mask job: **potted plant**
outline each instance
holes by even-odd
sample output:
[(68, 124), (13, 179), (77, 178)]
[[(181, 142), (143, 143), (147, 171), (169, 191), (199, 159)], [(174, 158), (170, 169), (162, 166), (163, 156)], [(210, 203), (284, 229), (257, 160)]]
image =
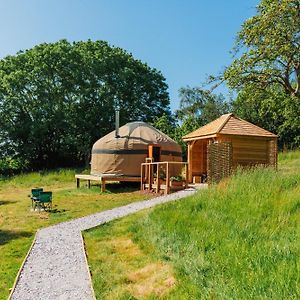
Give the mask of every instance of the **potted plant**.
[(160, 185), (167, 183), (166, 182), (166, 174), (164, 169), (160, 168), (159, 173), (159, 178), (157, 176), (157, 173), (154, 173), (154, 179), (156, 183), (158, 179), (159, 179)]
[(172, 176), (170, 179), (171, 183), (171, 186), (176, 187), (181, 187), (183, 184), (183, 177), (180, 175), (176, 176)]

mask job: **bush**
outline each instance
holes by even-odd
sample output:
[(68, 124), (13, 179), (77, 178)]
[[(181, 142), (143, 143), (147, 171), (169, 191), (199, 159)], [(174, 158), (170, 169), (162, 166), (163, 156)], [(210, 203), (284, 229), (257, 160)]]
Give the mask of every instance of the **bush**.
[(11, 176), (19, 173), (27, 169), (28, 165), (28, 162), (23, 160), (19, 158), (6, 157), (0, 159), (0, 175), (5, 176)]

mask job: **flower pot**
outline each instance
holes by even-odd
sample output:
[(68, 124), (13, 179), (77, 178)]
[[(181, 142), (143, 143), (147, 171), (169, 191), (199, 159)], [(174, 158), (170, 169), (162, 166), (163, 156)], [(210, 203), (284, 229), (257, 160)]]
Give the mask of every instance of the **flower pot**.
[(175, 180), (171, 181), (171, 186), (174, 187), (179, 187), (183, 186), (183, 181), (173, 181)]

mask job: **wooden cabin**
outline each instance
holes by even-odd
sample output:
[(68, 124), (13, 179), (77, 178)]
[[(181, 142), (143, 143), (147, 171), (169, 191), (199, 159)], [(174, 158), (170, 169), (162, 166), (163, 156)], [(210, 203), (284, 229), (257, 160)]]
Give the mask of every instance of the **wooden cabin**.
[(231, 113), (222, 116), (210, 123), (184, 136), (183, 140), (188, 143), (189, 182), (201, 182), (208, 176), (208, 182), (217, 182), (230, 174), (232, 170), (239, 166), (269, 165), (277, 168), (277, 135), (244, 120)]

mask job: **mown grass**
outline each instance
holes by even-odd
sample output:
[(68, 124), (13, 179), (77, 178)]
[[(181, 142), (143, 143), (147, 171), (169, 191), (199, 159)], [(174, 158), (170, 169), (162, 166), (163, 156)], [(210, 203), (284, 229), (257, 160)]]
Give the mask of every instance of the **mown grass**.
[[(0, 180), (0, 299), (6, 299), (12, 286), (17, 273), (26, 254), (31, 244), (37, 229), (68, 220), (126, 204), (144, 199), (148, 196), (137, 193), (135, 188), (127, 187), (125, 185), (115, 184), (107, 185), (107, 192), (101, 194), (99, 186), (94, 186), (90, 189), (83, 187), (77, 190), (74, 177), (75, 170), (60, 170), (60, 171), (33, 173), (16, 176), (12, 178)], [(42, 187), (53, 192), (53, 210), (50, 212), (33, 212), (30, 210), (31, 206), (31, 201), (28, 195), (33, 187)]]
[[(131, 297), (141, 299), (300, 299), (300, 153), (300, 151), (280, 155), (278, 172), (267, 169), (255, 169), (245, 172), (239, 172), (233, 177), (206, 191), (202, 191), (193, 196), (177, 202), (164, 205), (85, 232), (85, 241), (97, 299), (127, 299)], [(166, 277), (161, 277), (153, 286), (150, 279), (147, 289), (137, 278), (134, 282), (130, 276), (133, 266), (136, 273), (150, 264), (168, 265), (168, 276), (175, 278), (171, 285), (165, 285)], [(123, 248), (118, 246), (118, 242), (125, 239), (133, 242), (127, 250), (140, 249), (133, 256), (133, 261), (128, 259)], [(132, 290), (133, 283), (140, 294)]]

